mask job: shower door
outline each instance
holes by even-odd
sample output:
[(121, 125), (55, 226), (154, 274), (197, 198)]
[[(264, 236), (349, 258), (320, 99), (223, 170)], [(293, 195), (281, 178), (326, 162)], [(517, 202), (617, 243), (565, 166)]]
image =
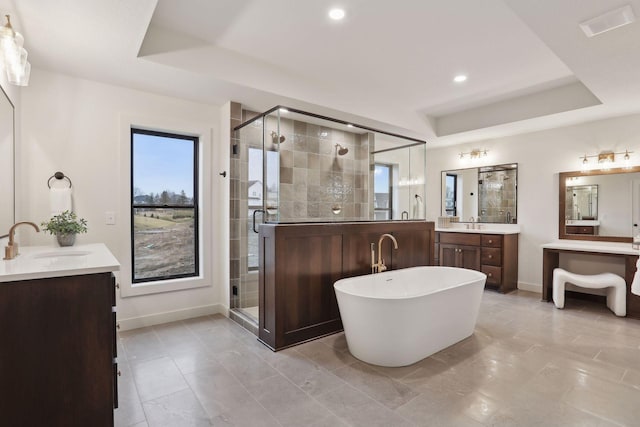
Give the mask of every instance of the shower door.
[(236, 139), (239, 143), (240, 158), (238, 175), (239, 187), (238, 191), (239, 227), (238, 231), (239, 260), (237, 280), (233, 289), (232, 307), (251, 319), (257, 322), (259, 311), (258, 273), (259, 269), (259, 245), (258, 232), (260, 224), (266, 221), (278, 221), (279, 185), (279, 150), (280, 132), (276, 113), (258, 119), (239, 130)]

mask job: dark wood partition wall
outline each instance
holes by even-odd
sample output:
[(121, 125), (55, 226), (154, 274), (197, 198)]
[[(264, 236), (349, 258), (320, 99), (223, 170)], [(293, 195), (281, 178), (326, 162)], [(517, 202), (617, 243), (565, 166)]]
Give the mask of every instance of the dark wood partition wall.
[(434, 264), (434, 223), (422, 221), (391, 222), (296, 224), (264, 224), (260, 226), (260, 270), (259, 283), (260, 303), (259, 338), (272, 349), (278, 350), (311, 339), (342, 330), (342, 326), (333, 285), (338, 279), (371, 273), (371, 257), (370, 244), (375, 242), (377, 258), (377, 242), (383, 233), (392, 234), (398, 242), (398, 250), (392, 250), (392, 242), (387, 238), (383, 243), (382, 252), (386, 265), (391, 269)]

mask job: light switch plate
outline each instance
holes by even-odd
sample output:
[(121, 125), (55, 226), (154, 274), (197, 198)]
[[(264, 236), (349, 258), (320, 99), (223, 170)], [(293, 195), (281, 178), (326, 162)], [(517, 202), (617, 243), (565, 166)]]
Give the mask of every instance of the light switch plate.
[(116, 223), (116, 219), (115, 212), (105, 212), (105, 224), (110, 225), (115, 225)]

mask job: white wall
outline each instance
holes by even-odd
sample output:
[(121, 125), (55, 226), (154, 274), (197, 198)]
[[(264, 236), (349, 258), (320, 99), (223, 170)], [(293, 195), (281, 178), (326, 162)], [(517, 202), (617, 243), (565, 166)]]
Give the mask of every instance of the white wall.
[[(128, 207), (121, 200), (128, 200), (130, 165), (123, 162), (121, 152), (128, 144), (121, 136), (120, 121), (122, 117), (141, 117), (150, 122), (178, 122), (201, 123), (216, 131), (212, 138), (213, 154), (203, 160), (203, 165), (212, 175), (209, 185), (214, 197), (210, 205), (216, 209), (229, 205), (224, 192), (228, 182), (218, 175), (221, 159), (228, 159), (221, 147), (228, 149), (228, 143), (220, 144), (220, 108), (71, 77), (33, 68), (30, 85), (22, 90), (21, 97), (22, 136), (18, 156), (19, 173), (17, 190), (20, 219), (39, 223), (49, 218), (47, 179), (56, 171), (61, 171), (70, 177), (73, 182), (75, 211), (89, 222), (89, 233), (78, 236), (78, 243), (105, 242), (122, 265), (131, 265), (127, 250), (130, 234), (127, 218)], [(124, 328), (139, 326), (187, 317), (196, 313), (226, 311), (229, 301), (221, 299), (221, 286), (227, 287), (228, 278), (225, 278), (228, 244), (225, 215), (226, 209), (213, 212), (211, 233), (215, 243), (213, 253), (204, 253), (204, 262), (211, 263), (213, 274), (207, 287), (118, 299), (118, 317)], [(53, 244), (53, 237), (40, 233), (21, 233), (22, 244)], [(117, 225), (105, 225), (105, 214), (109, 210), (117, 213)], [(120, 282), (131, 281), (124, 274), (117, 278)]]
[[(521, 230), (519, 241), (519, 287), (541, 290), (542, 276), (542, 244), (556, 240), (558, 236), (558, 172), (580, 170), (579, 156), (595, 154), (607, 150), (618, 152), (627, 150), (634, 151), (631, 160), (632, 164), (640, 164), (640, 115), (626, 116), (555, 129), (483, 141), (475, 143), (441, 148), (429, 149), (427, 153), (427, 219), (435, 221), (440, 211), (441, 171), (468, 167), (518, 162), (518, 205), (517, 220)], [(486, 148), (489, 155), (472, 165), (459, 159), (459, 152)]]

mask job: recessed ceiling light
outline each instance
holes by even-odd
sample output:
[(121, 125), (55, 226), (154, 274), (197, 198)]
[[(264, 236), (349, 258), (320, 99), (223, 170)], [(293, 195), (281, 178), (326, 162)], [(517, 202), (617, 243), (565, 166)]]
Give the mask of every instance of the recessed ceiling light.
[(279, 108), (279, 112), (283, 113), (287, 113), (289, 110), (285, 108)]
[(454, 77), (453, 81), (457, 83), (461, 83), (467, 80), (467, 75), (461, 74), (459, 74)]
[(347, 123), (347, 127), (352, 128), (354, 127), (354, 125), (349, 123), (348, 125)]
[(345, 17), (345, 13), (344, 9), (338, 8), (334, 8), (329, 11), (329, 17), (334, 20), (340, 20), (344, 18)]

